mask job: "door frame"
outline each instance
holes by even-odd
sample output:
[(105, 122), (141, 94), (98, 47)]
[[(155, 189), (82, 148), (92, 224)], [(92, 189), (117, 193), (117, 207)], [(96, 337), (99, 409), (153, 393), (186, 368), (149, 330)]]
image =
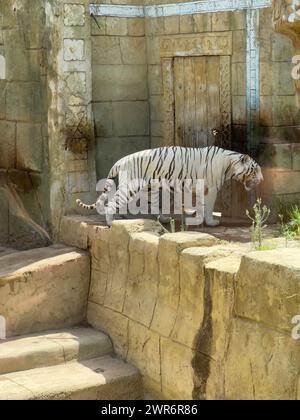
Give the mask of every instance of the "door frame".
[[(231, 149), (232, 100), (231, 83), (231, 68), (232, 44), (232, 31), (226, 32), (216, 32), (193, 35), (184, 35), (163, 37), (160, 42), (160, 53), (162, 70), (163, 90), (164, 133), (164, 142), (165, 146), (173, 146), (175, 143), (175, 103), (174, 80), (174, 61), (175, 57), (215, 56), (220, 56), (220, 117), (222, 128), (222, 147), (226, 149)], [(222, 190), (219, 198), (223, 214), (229, 217), (232, 215), (232, 192), (231, 183), (226, 183)]]
[(220, 107), (222, 130), (222, 146), (225, 148), (231, 148), (231, 128), (232, 112), (231, 77), (232, 36), (232, 31), (226, 32), (217, 32), (192, 35), (184, 35), (168, 37), (162, 37), (160, 44), (160, 52), (162, 71), (163, 88), (164, 130), (164, 145), (171, 146), (175, 144), (175, 106), (174, 83), (174, 61), (175, 57), (215, 56), (220, 56)]

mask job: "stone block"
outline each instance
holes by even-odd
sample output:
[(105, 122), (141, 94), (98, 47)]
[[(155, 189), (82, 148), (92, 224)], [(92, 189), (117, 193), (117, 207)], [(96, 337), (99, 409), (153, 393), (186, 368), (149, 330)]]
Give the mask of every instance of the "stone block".
[[(60, 240), (67, 245), (76, 247), (84, 250), (88, 249), (91, 245), (93, 241), (98, 235), (102, 235), (102, 230), (108, 230), (106, 226), (103, 226), (99, 216), (87, 216), (73, 215), (71, 216), (65, 216), (62, 218), (60, 232)], [(102, 240), (104, 238), (101, 236)]]
[(73, 27), (74, 26), (84, 26), (85, 24), (85, 6), (82, 4), (65, 4), (64, 7), (64, 25)]
[(281, 171), (277, 171), (277, 169), (270, 170), (265, 170), (264, 178), (264, 182), (262, 185), (263, 190), (269, 194), (295, 194), (299, 193), (300, 189), (299, 184), (300, 186), (300, 172), (289, 171), (285, 172)]
[(232, 66), (232, 95), (246, 96), (246, 64), (244, 63), (233, 63)]
[(114, 134), (119, 137), (132, 136), (143, 136), (149, 134), (149, 115), (148, 102), (136, 101), (134, 102), (117, 102), (113, 103), (113, 120)]
[(120, 45), (123, 63), (132, 65), (135, 64), (146, 64), (146, 42), (144, 37), (120, 37)]
[(108, 273), (104, 303), (105, 306), (117, 312), (122, 312), (124, 304), (128, 279), (129, 264), (130, 258), (128, 247), (129, 245), (129, 234), (119, 223), (113, 226), (111, 232), (109, 245), (110, 259), (110, 269)]
[(164, 30), (165, 34), (178, 34), (180, 33), (179, 22), (179, 16), (169, 16), (164, 18)]
[(148, 77), (149, 91), (150, 95), (161, 95), (162, 93), (162, 81), (161, 66), (157, 65), (149, 65), (148, 68)]
[(265, 168), (275, 168), (283, 171), (292, 170), (292, 149), (291, 145), (287, 144), (266, 144), (261, 146), (259, 162)]
[(0, 168), (5, 168), (7, 169), (16, 167), (15, 166), (16, 152), (15, 148), (16, 136), (16, 125), (14, 122), (0, 121), (0, 139), (1, 144), (0, 163)]
[(112, 137), (113, 135), (113, 121), (112, 104), (111, 102), (107, 102), (105, 103), (94, 103), (93, 106), (93, 111), (95, 122), (96, 132), (96, 136), (99, 137)]
[(131, 36), (144, 36), (145, 34), (145, 22), (144, 18), (130, 18), (132, 19), (128, 19), (127, 23), (128, 31), (128, 35)]
[(233, 47), (232, 62), (234, 63), (239, 62), (241, 63), (246, 62), (246, 35), (244, 30), (238, 30), (240, 31), (235, 31), (233, 39)]
[(102, 178), (106, 178), (107, 175), (113, 164), (117, 162), (121, 158), (127, 155), (143, 150), (148, 149), (150, 145), (149, 137), (137, 137), (117, 138), (97, 138), (97, 165), (98, 177)]
[(6, 115), (6, 81), (0, 79), (0, 93), (1, 91), (0, 98), (0, 119), (5, 119)]
[(212, 16), (212, 31), (227, 31), (231, 29), (231, 13), (229, 12), (221, 12), (217, 13), (213, 13)]
[(6, 79), (10, 81), (40, 81), (41, 70), (40, 66), (41, 60), (41, 55), (40, 51), (36, 50), (26, 50), (16, 45), (15, 48), (9, 48), (6, 52), (5, 56), (6, 60)]
[(246, 96), (233, 96), (232, 99), (232, 120), (233, 124), (246, 124), (247, 122), (246, 101)]
[(231, 400), (295, 400), (297, 389), (297, 381), (299, 369), (300, 342), (295, 341), (289, 336), (267, 328), (261, 324), (250, 322), (246, 320), (234, 319), (232, 327), (232, 337), (229, 345), (227, 358), (225, 366), (225, 399)]
[(296, 144), (295, 143), (292, 147), (292, 159), (293, 165), (292, 167), (294, 171), (300, 171), (300, 145)]
[(187, 347), (161, 336), (161, 365), (162, 387), (162, 392), (165, 400), (176, 400), (180, 395), (180, 399), (185, 400), (192, 400), (193, 398), (194, 383), (193, 379), (194, 375), (194, 371), (192, 367), (194, 352)]
[(300, 113), (297, 107), (296, 100), (295, 96), (277, 96), (273, 98), (273, 124), (276, 126), (293, 126), (300, 125)]
[(262, 96), (268, 96), (273, 94), (273, 88), (274, 84), (273, 79), (273, 65), (274, 63), (263, 61), (261, 61), (260, 66), (260, 92)]
[[(271, 328), (285, 332), (290, 333), (292, 328), (291, 322), (293, 317), (298, 314), (300, 305), (299, 282), (300, 276), (299, 272), (300, 266), (300, 249), (287, 249), (275, 250), (267, 252), (254, 252), (243, 257), (240, 270), (237, 279), (237, 290), (235, 308), (237, 315), (264, 324)], [(259, 289), (259, 295), (256, 293)]]
[(75, 127), (74, 131), (76, 131), (77, 127), (84, 127), (87, 125), (88, 119), (88, 108), (84, 105), (69, 105), (66, 112), (65, 117), (66, 115), (66, 125), (69, 127)]
[(113, 17), (107, 17), (106, 20), (106, 34), (109, 35), (113, 35), (126, 36), (127, 34), (127, 19), (123, 18)]
[(7, 336), (27, 334), (50, 329), (57, 329), (78, 324), (84, 320), (86, 313), (86, 302), (88, 295), (90, 271), (90, 263), (88, 255), (82, 251), (60, 246), (55, 246), (9, 254), (1, 258), (1, 263), (0, 281), (1, 285), (0, 292), (0, 312), (7, 320)]
[(107, 101), (130, 100), (148, 100), (147, 81), (147, 68), (143, 65), (128, 65), (124, 66), (120, 65), (115, 65), (111, 66), (107, 65), (103, 65), (99, 66), (93, 66), (93, 81), (94, 101)]
[(269, 24), (272, 19), (272, 8), (264, 8), (260, 10), (259, 17), (259, 23), (261, 27), (268, 27)]
[(42, 172), (44, 168), (43, 143), (41, 124), (35, 124), (17, 123), (17, 154), (16, 158), (17, 168), (20, 169), (30, 170), (38, 172)]
[(30, 83), (14, 82), (7, 85), (6, 98), (6, 117), (10, 120), (33, 122), (40, 122), (42, 118), (43, 108), (41, 89), (40, 83)]
[(101, 305), (103, 305), (105, 300), (106, 289), (108, 282), (108, 278), (110, 271), (110, 252), (109, 247), (110, 233), (108, 229), (101, 229), (101, 233), (96, 235), (94, 241), (93, 239), (91, 249), (92, 265), (90, 294), (89, 298), (91, 302)]
[(91, 19), (91, 31), (92, 37), (96, 36), (105, 35), (106, 33), (106, 16), (95, 16), (95, 19)]
[[(233, 287), (232, 280), (226, 270), (226, 264), (228, 267), (228, 261), (223, 259), (233, 252), (233, 248), (218, 245), (209, 247), (189, 248), (182, 252), (180, 258), (180, 291), (179, 302), (176, 320), (171, 336), (174, 341), (179, 342), (193, 349), (198, 345), (196, 339), (203, 326), (204, 314), (207, 303), (205, 300), (205, 281), (208, 271), (212, 273), (208, 279), (214, 307), (216, 311), (214, 319), (220, 323), (224, 321), (226, 315), (228, 318), (228, 308), (233, 306), (229, 304), (226, 306), (221, 298), (222, 292), (229, 300), (229, 288), (231, 291), (231, 300), (232, 298)], [(222, 325), (216, 325), (216, 346), (218, 346), (218, 338), (222, 342)], [(208, 265), (206, 269), (205, 266), (213, 260), (216, 265)], [(224, 314), (223, 320), (220, 318), (223, 310)], [(215, 353), (221, 353), (215, 350)]]
[[(196, 382), (198, 385), (195, 391), (196, 398), (212, 400), (225, 399), (225, 392), (224, 387), (225, 379), (224, 364), (225, 366), (226, 350), (230, 342), (232, 322), (234, 312), (235, 278), (240, 266), (241, 258), (238, 252), (235, 256), (232, 250), (224, 248), (223, 252), (227, 257), (221, 259), (222, 249), (216, 250), (219, 254), (211, 261), (205, 264), (205, 276), (206, 280), (205, 293), (205, 307), (203, 327), (196, 338), (195, 345), (197, 350), (194, 361), (195, 366), (199, 366), (202, 368), (196, 368)], [(209, 376), (205, 379), (205, 372), (209, 371)]]
[(86, 80), (86, 73), (84, 72), (71, 72), (69, 73), (65, 73), (65, 78), (68, 90), (69, 90), (70, 96), (74, 96), (79, 99), (81, 103), (84, 103), (86, 96), (87, 91)]
[(177, 316), (180, 290), (179, 260), (180, 254), (184, 249), (197, 246), (211, 246), (217, 243), (217, 239), (209, 235), (192, 232), (185, 233), (165, 234), (160, 238), (159, 247), (159, 262), (160, 278), (157, 304), (155, 310), (152, 325), (152, 329), (167, 337), (172, 333)]
[(261, 26), (260, 29), (259, 33), (260, 51), (261, 60), (263, 61), (270, 62), (271, 60), (271, 52), (272, 54), (271, 47), (271, 33), (269, 28), (265, 29), (267, 27)]
[(272, 61), (279, 61), (288, 62), (290, 63), (294, 54), (294, 49), (292, 43), (292, 41), (287, 37), (283, 35), (276, 33), (272, 33), (271, 35), (272, 57)]
[(147, 36), (149, 36), (162, 35), (164, 32), (164, 18), (162, 17), (158, 17), (154, 19), (152, 18), (146, 18), (145, 23), (145, 32)]
[(160, 343), (160, 336), (136, 322), (129, 321), (129, 346), (128, 350), (127, 361), (138, 368), (143, 377), (143, 382), (146, 392), (150, 391), (151, 392), (155, 391), (157, 393), (161, 393), (161, 376)]
[(81, 61), (85, 60), (85, 41), (82, 39), (64, 39), (64, 60), (67, 61)]
[(180, 15), (180, 33), (193, 33), (194, 31), (194, 20), (193, 15)]
[(160, 64), (160, 37), (156, 36), (157, 37), (152, 36), (151, 37), (147, 37), (146, 41), (147, 47), (147, 60), (149, 65), (152, 64)]
[(92, 40), (93, 65), (110, 64), (122, 64), (122, 59), (120, 45), (120, 38), (115, 36), (103, 36), (99, 37), (93, 37)]
[(270, 74), (273, 84), (273, 93), (277, 95), (294, 95), (295, 91), (294, 81), (291, 76), (292, 68), (293, 66), (291, 62), (277, 62), (272, 64), (272, 73)]
[(150, 112), (151, 120), (154, 121), (163, 121), (164, 116), (163, 111), (163, 100), (162, 96), (151, 96), (150, 99)]
[[(233, 13), (231, 13), (231, 26), (232, 30), (241, 30), (246, 28), (246, 15), (245, 11), (236, 11)], [(234, 34), (233, 36), (235, 36)]]
[(90, 186), (89, 173), (87, 172), (73, 172), (68, 174), (68, 189), (69, 193), (74, 194), (74, 193), (89, 192), (90, 190)]
[(196, 14), (193, 16), (194, 20), (194, 31), (195, 33), (200, 32), (198, 33), (205, 32), (211, 32), (212, 30), (212, 14), (210, 13), (206, 13), (204, 14)]
[(151, 148), (153, 148), (164, 147), (165, 145), (165, 141), (163, 137), (162, 136), (158, 137), (152, 136), (151, 139)]
[(269, 127), (273, 125), (273, 103), (272, 96), (260, 96), (260, 122), (262, 126), (267, 126)]
[[(9, 206), (7, 198), (7, 196), (2, 188), (1, 187), (0, 194), (0, 204), (2, 211), (1, 209), (0, 216), (0, 244), (7, 244), (9, 239)], [(7, 177), (4, 174), (2, 170), (0, 170), (0, 179), (1, 185), (5, 178)]]
[(157, 121), (152, 121), (151, 124), (151, 133), (153, 137), (163, 137), (163, 130), (164, 132), (163, 122)]
[(147, 232), (131, 234), (129, 246), (130, 260), (127, 288), (125, 302), (123, 311), (126, 316), (148, 327), (151, 323), (157, 299), (159, 277), (158, 262), (158, 246), (159, 238), (155, 235)]
[(121, 357), (126, 358), (128, 350), (128, 328), (129, 320), (121, 314), (110, 309), (94, 303), (90, 301), (88, 305), (87, 316), (87, 320), (89, 324), (95, 328), (107, 333), (110, 337), (113, 343), (114, 347), (114, 351)]

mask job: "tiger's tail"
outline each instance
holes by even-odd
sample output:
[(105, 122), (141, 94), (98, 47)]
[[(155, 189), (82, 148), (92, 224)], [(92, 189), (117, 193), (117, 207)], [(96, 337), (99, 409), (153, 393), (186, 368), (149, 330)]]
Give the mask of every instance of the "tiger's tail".
[(79, 199), (77, 199), (76, 202), (77, 205), (82, 208), (86, 210), (95, 210), (96, 208), (96, 203), (92, 204), (93, 205), (88, 205), (84, 203)]

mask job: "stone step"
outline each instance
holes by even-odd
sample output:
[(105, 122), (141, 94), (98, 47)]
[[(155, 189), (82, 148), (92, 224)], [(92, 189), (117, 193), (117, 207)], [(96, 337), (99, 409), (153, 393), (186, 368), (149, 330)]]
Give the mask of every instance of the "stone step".
[(90, 260), (88, 254), (75, 248), (58, 245), (50, 247), (12, 253), (0, 256), (0, 304), (1, 330), (4, 320), (6, 325), (6, 337), (28, 334), (41, 331), (58, 329), (78, 325), (85, 319), (90, 277)]
[(0, 374), (4, 374), (38, 368), (62, 364), (73, 361), (87, 360), (111, 354), (113, 350), (110, 339), (104, 334), (96, 330), (89, 328), (82, 328), (78, 327), (62, 331), (53, 331), (44, 333), (40, 335), (36, 334), (27, 336), (23, 336), (0, 342)]
[(92, 359), (88, 361), (76, 362), (72, 362), (62, 365), (40, 368), (19, 372), (0, 375), (0, 400), (127, 400), (142, 399), (142, 387), (141, 378), (136, 368), (111, 356), (104, 356), (104, 357)]

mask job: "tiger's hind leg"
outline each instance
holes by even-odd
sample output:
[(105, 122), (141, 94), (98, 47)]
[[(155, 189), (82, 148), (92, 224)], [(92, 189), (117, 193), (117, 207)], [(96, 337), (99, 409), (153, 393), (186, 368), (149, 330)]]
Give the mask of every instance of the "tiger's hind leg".
[(127, 215), (128, 213), (128, 203), (130, 199), (132, 192), (125, 188), (120, 188), (120, 184), (119, 187), (116, 192), (112, 198), (107, 204), (105, 207), (105, 211), (106, 221), (108, 226), (111, 226), (117, 213), (120, 214)]
[(219, 221), (215, 220), (213, 216), (213, 214), (215, 203), (217, 198), (217, 194), (218, 192), (216, 188), (208, 188), (206, 193), (205, 196), (205, 222), (208, 226), (213, 227), (214, 227), (219, 225)]
[(101, 193), (96, 202), (96, 208), (98, 213), (102, 215), (105, 214), (105, 207), (109, 201), (110, 197), (110, 195), (114, 193), (116, 189), (115, 184), (115, 182), (111, 179), (107, 179), (102, 193)]

